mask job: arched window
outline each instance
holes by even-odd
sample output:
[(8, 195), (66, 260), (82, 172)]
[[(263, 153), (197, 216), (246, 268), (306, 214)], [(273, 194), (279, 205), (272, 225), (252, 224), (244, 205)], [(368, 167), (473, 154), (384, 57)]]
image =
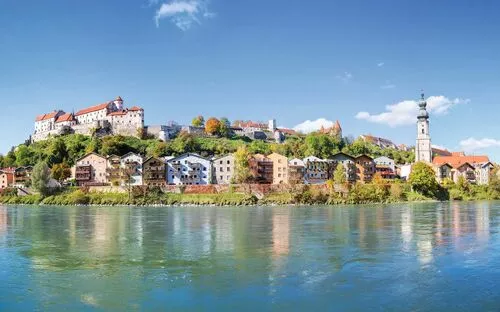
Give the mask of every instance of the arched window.
[(424, 134), (424, 128), (422, 128), (421, 132), (422, 130), (422, 134)]

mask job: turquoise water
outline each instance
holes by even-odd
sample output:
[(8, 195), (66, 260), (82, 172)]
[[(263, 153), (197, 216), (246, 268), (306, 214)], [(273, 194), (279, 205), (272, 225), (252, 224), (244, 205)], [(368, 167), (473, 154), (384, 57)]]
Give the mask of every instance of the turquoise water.
[(500, 238), (498, 233), (500, 218), (500, 202), (476, 202), (350, 207), (335, 207), (135, 208), (0, 207), (0, 311), (51, 310), (56, 311), (95, 310), (152, 311), (303, 311), (307, 310), (328, 311), (500, 311)]

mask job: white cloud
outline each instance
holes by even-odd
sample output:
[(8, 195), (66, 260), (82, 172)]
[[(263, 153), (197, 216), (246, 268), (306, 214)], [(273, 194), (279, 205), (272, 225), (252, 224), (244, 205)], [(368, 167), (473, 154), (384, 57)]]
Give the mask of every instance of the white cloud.
[(499, 147), (500, 145), (500, 140), (492, 139), (490, 138), (476, 139), (472, 137), (461, 141), (459, 144), (464, 151), (472, 151), (489, 148), (492, 147)]
[(384, 62), (380, 62), (378, 63), (377, 64), (378, 67), (382, 67), (386, 64)]
[(155, 21), (158, 28), (159, 26), (160, 20), (166, 18), (170, 19), (179, 29), (185, 31), (191, 28), (194, 23), (201, 24), (201, 19), (206, 19), (215, 17), (214, 13), (208, 11), (206, 0), (175, 0), (168, 3), (163, 3), (157, 11), (156, 10)]
[(296, 131), (304, 133), (309, 133), (320, 130), (321, 128), (322, 127), (327, 128), (332, 127), (335, 123), (334, 121), (328, 120), (324, 118), (320, 118), (313, 121), (311, 120), (307, 120), (297, 125), (292, 129)]
[(341, 75), (336, 76), (336, 78), (344, 82), (344, 83), (348, 83), (353, 77), (353, 75), (349, 72), (345, 72)]
[(442, 150), (448, 150), (447, 148), (443, 146), (437, 145), (432, 144), (431, 147), (434, 148)]
[[(355, 118), (368, 121), (374, 123), (385, 124), (394, 127), (405, 125), (414, 124), (416, 121), (417, 115), (419, 110), (417, 101), (410, 100), (406, 100), (398, 103), (386, 106), (386, 111), (378, 114), (371, 114), (367, 112), (359, 112), (355, 117)], [(465, 103), (469, 103), (470, 99), (462, 99), (456, 98), (452, 100), (442, 95), (440, 96), (431, 96), (427, 98), (427, 109), (429, 113), (439, 115), (446, 114), (454, 105)]]

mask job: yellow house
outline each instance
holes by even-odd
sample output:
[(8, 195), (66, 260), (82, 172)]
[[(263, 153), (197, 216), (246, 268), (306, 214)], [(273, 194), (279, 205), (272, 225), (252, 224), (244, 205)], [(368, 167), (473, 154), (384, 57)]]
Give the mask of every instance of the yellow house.
[(288, 173), (288, 161), (287, 157), (284, 156), (276, 153), (273, 153), (269, 155), (268, 154), (267, 158), (271, 159), (273, 163), (273, 184), (288, 184), (289, 180)]

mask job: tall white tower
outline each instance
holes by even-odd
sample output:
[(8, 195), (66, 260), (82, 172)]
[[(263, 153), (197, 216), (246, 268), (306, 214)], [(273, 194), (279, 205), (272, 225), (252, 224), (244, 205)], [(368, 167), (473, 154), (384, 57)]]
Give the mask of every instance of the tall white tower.
[(415, 162), (423, 162), (432, 163), (432, 157), (431, 140), (429, 126), (429, 115), (426, 109), (427, 104), (424, 98), (424, 93), (421, 94), (421, 99), (418, 105), (420, 109), (418, 114), (417, 129), (417, 140), (415, 150)]

